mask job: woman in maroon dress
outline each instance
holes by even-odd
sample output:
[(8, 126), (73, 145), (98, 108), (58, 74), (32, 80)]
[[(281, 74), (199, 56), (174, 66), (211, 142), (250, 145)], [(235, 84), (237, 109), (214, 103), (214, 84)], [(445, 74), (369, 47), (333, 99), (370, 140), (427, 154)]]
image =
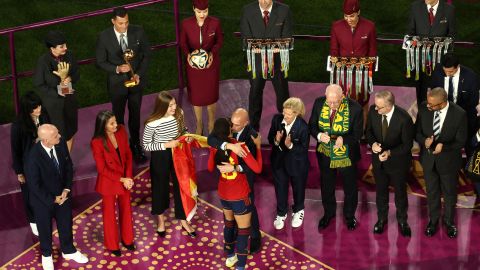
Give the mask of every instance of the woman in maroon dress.
[[(219, 19), (208, 16), (208, 0), (192, 0), (195, 17), (190, 17), (182, 21), (180, 41), (180, 45), (187, 59), (186, 69), (188, 96), (190, 103), (193, 105), (196, 118), (196, 134), (203, 134), (202, 108), (207, 105), (208, 119), (208, 131), (212, 131), (215, 118), (216, 104), (219, 94), (220, 64), (220, 56), (219, 51), (223, 43), (223, 35)], [(202, 50), (208, 54), (203, 58), (207, 60), (205, 68), (198, 64), (195, 58), (201, 59)]]

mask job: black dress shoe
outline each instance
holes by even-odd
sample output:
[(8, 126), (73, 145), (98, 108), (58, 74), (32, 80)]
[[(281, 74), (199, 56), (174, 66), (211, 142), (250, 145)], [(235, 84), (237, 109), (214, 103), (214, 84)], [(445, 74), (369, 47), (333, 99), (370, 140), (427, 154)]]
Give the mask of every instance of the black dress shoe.
[(261, 249), (261, 238), (259, 237), (257, 238), (251, 238), (250, 241), (250, 248), (249, 252), (250, 254), (254, 254), (260, 251)]
[(189, 236), (192, 238), (195, 238), (197, 235), (195, 231), (191, 232), (189, 232), (186, 228), (182, 226), (182, 228), (187, 234)]
[(355, 230), (357, 226), (357, 221), (355, 217), (351, 218), (347, 218), (346, 221), (347, 229), (351, 231)]
[(430, 221), (429, 222), (427, 226), (425, 231), (425, 235), (428, 237), (432, 237), (436, 232), (438, 228), (438, 222), (434, 222)]
[(320, 219), (318, 226), (319, 229), (323, 229), (327, 228), (330, 222), (333, 218), (333, 216), (329, 216), (325, 215)]
[(133, 243), (128, 245), (126, 244), (122, 241), (122, 245), (128, 250), (131, 251), (135, 251), (136, 249), (136, 248), (133, 242), (131, 242)]
[(405, 237), (411, 237), (411, 229), (408, 223), (407, 222), (403, 222), (398, 224), (400, 231), (401, 235)]
[(121, 256), (121, 251), (119, 250), (112, 250), (110, 251), (114, 256), (119, 257)]
[(457, 230), (456, 226), (453, 224), (445, 223), (446, 232), (448, 237), (451, 238), (456, 238), (458, 230), (457, 232)]
[(376, 224), (374, 226), (374, 231), (373, 229), (374, 234), (382, 234), (384, 230), (384, 227), (386, 223), (386, 221), (382, 220), (378, 220)]
[(165, 231), (161, 231), (157, 230), (156, 233), (162, 238), (164, 238), (166, 235), (166, 231), (164, 230)]

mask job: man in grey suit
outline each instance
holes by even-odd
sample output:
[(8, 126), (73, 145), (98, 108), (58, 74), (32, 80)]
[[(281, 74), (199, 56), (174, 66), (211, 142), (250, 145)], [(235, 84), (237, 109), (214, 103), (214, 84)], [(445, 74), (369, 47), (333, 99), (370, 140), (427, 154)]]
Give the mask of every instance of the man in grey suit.
[[(142, 27), (134, 25), (129, 25), (129, 17), (126, 9), (122, 7), (114, 8), (111, 21), (113, 26), (101, 32), (97, 40), (96, 53), (96, 64), (108, 74), (107, 86), (111, 99), (112, 109), (116, 117), (117, 123), (124, 124), (125, 106), (128, 100), (129, 121), (128, 123), (130, 138), (130, 146), (136, 161), (143, 161), (146, 159), (140, 143), (139, 133), (140, 125), (140, 111), (142, 100), (142, 91), (146, 83), (146, 75), (150, 52), (150, 48), (148, 40)], [(128, 65), (124, 59), (123, 54), (128, 48), (134, 52), (134, 57), (130, 62), (131, 66)], [(129, 80), (134, 80), (137, 85), (132, 87), (127, 87), (123, 84)], [(132, 69), (134, 74), (132, 78), (131, 74)]]
[[(273, 0), (258, 0), (258, 2), (252, 2), (244, 7), (240, 26), (242, 39), (248, 39), (252, 38), (259, 39), (267, 39), (292, 38), (292, 16), (288, 6)], [(262, 65), (260, 53), (258, 52), (254, 62), (256, 73), (255, 79), (251, 74), (250, 81), (249, 106), (249, 117), (253, 128), (259, 131), (259, 128), (263, 104), (263, 91), (266, 81), (262, 76)], [(274, 75), (271, 79), (276, 95), (276, 103), (278, 112), (282, 113), (284, 101), (289, 98), (288, 82), (281, 70), (281, 63), (279, 53), (274, 53)]]
[(441, 210), (441, 192), (444, 197), (445, 210), (443, 221), (448, 237), (453, 238), (457, 236), (457, 229), (454, 223), (455, 209), (457, 198), (457, 191), (458, 173), (462, 166), (462, 149), (467, 138), (467, 118), (466, 113), (461, 107), (454, 103), (448, 101), (448, 96), (446, 92), (443, 88), (435, 88), (428, 92), (427, 101), (419, 107), (416, 124), (416, 141), (420, 144), (421, 148), (420, 161), (423, 168), (426, 185), (427, 199), (429, 215), (429, 222), (425, 231), (426, 236), (431, 237), (436, 233)]
[[(407, 30), (407, 34), (415, 36), (430, 37), (450, 37), (454, 38), (456, 34), (455, 25), (455, 11), (454, 7), (443, 0), (418, 0), (413, 2), (411, 6), (410, 16)], [(426, 100), (427, 88), (429, 84), (429, 78), (425, 73), (421, 73), (419, 80), (416, 87), (417, 93), (417, 104), (419, 104)]]

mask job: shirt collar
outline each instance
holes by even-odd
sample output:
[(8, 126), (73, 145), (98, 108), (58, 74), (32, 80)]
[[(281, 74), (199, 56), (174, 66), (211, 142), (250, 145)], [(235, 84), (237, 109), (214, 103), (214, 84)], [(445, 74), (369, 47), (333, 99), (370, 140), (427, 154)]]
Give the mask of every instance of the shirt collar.
[(384, 115), (386, 115), (388, 119), (392, 119), (391, 118), (395, 109), (395, 107), (393, 104), (391, 111), (388, 113)]
[(50, 148), (46, 146), (40, 141), (40, 143), (44, 150), (50, 155), (50, 152), (53, 148), (54, 150), (54, 147)]
[(272, 4), (269, 9), (265, 10), (261, 8), (260, 3), (259, 6), (260, 9), (261, 11), (263, 17), (263, 12), (266, 11), (270, 12), (269, 13), (270, 15), (273, 7), (273, 1)]
[(282, 124), (285, 124), (285, 127), (289, 127), (293, 126), (294, 122), (295, 124), (296, 118), (297, 117), (295, 117), (292, 122), (288, 125), (285, 120), (285, 119), (282, 120)]
[(127, 29), (124, 33), (119, 33), (121, 32), (116, 31), (115, 27), (113, 27), (115, 33), (117, 37), (118, 38), (119, 38), (121, 34), (124, 34), (124, 37), (127, 38), (128, 34), (128, 27)]
[(437, 9), (439, 4), (439, 2), (438, 0), (436, 4), (432, 6), (432, 5), (427, 4), (427, 9), (430, 10), (430, 8), (433, 8), (435, 13)]
[(447, 112), (449, 107), (449, 103), (447, 100), (447, 105), (442, 109), (438, 111), (443, 115), (446, 115)]

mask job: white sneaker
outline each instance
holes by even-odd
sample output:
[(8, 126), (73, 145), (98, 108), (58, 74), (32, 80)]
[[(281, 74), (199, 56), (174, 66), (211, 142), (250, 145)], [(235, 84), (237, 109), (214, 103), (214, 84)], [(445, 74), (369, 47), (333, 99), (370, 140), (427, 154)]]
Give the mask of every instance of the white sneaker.
[(83, 264), (88, 262), (88, 258), (78, 251), (74, 252), (76, 253), (68, 254), (64, 254), (62, 251), (62, 257), (65, 259), (74, 260), (75, 262)]
[(281, 216), (277, 215), (275, 220), (273, 224), (274, 224), (275, 229), (280, 230), (284, 228), (286, 217), (287, 219), (287, 215), (283, 216)]
[(39, 235), (36, 223), (30, 223), (30, 225), (32, 232), (35, 236), (38, 236)]
[(54, 266), (52, 256), (50, 256), (46, 257), (42, 255), (42, 266), (43, 270), (54, 270)]
[(304, 211), (303, 209), (299, 211), (298, 211), (293, 214), (293, 216), (291, 224), (293, 228), (297, 228), (301, 226), (302, 226), (304, 217)]
[(229, 268), (233, 267), (238, 261), (238, 258), (236, 254), (230, 257), (227, 257), (226, 262), (226, 266)]

